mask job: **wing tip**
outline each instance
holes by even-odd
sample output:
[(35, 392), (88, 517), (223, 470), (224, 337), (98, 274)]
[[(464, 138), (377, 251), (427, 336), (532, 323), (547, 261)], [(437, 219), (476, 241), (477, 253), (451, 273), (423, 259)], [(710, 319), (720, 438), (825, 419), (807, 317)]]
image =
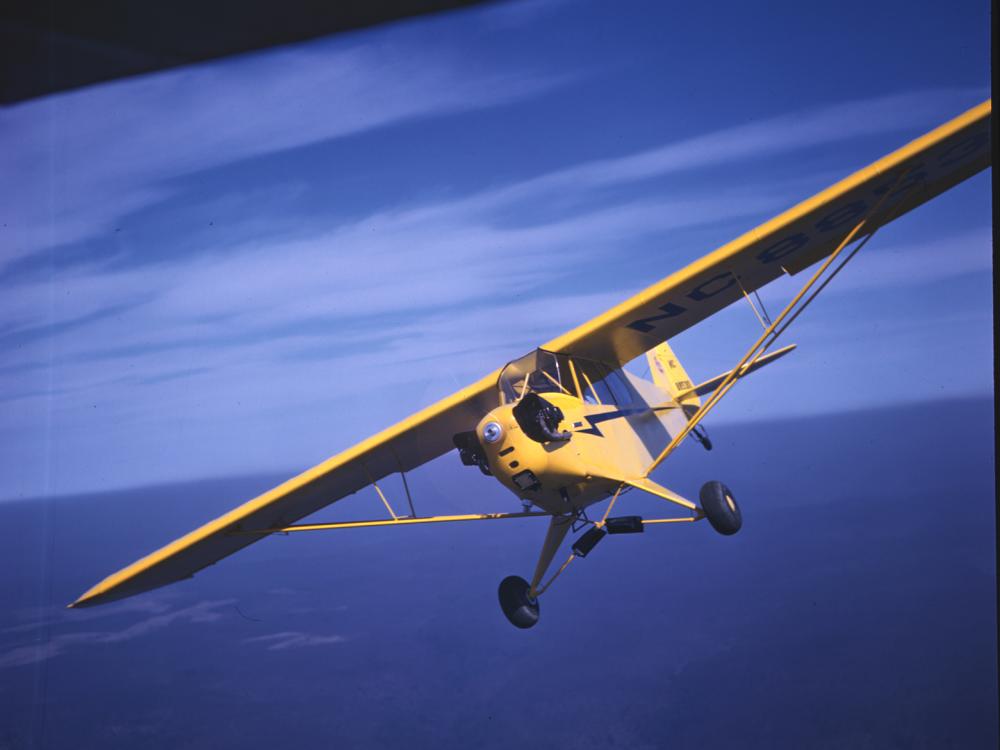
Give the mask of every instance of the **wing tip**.
[(84, 608), (106, 604), (147, 592), (161, 587), (192, 578), (194, 575), (185, 575), (155, 582), (137, 583), (134, 575), (120, 580), (120, 574), (116, 574), (93, 586), (65, 607), (69, 609)]
[(88, 590), (72, 602), (67, 605), (67, 609), (78, 609), (102, 603), (101, 598), (105, 591), (98, 585)]

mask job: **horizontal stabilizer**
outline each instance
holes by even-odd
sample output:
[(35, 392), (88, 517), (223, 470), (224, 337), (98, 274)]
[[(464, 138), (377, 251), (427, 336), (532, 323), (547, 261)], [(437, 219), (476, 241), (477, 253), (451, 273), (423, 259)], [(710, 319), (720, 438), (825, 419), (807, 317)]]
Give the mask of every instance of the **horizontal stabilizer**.
[[(687, 396), (694, 395), (701, 396), (706, 395), (711, 393), (729, 376), (732, 371), (727, 371), (712, 378), (681, 394), (678, 401)], [(744, 376), (770, 363), (775, 361), (795, 349), (796, 345), (792, 344), (765, 355), (756, 360), (751, 366), (745, 369), (741, 376)]]

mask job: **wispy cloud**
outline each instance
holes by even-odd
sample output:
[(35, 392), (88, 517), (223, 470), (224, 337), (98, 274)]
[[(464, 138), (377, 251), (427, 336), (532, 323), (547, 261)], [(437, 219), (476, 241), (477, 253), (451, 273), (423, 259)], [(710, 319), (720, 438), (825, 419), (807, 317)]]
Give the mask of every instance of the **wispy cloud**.
[[(826, 297), (861, 292), (888, 292), (906, 290), (924, 284), (940, 284), (970, 274), (989, 275), (992, 271), (992, 228), (987, 226), (973, 228), (963, 227), (933, 239), (902, 244), (897, 240), (886, 240), (877, 235), (836, 278), (823, 293)], [(761, 295), (767, 304), (780, 310), (804, 282), (800, 275), (792, 277), (782, 277), (761, 290)]]
[[(531, 277), (548, 280), (564, 266), (567, 251), (581, 264), (627, 239), (752, 214), (768, 208), (784, 197), (779, 190), (719, 190), (708, 196), (643, 201), (593, 210), (531, 226), (498, 226), (487, 217), (472, 216), (460, 207), (388, 211), (305, 238), (256, 242), (196, 259), (185, 258), (124, 270), (81, 269), (50, 279), (11, 284), (0, 304), (5, 333), (54, 326), (121, 311), (174, 323), (171, 327), (133, 327), (133, 335), (97, 336), (84, 344), (91, 347), (96, 340), (120, 347), (139, 341), (154, 344), (157, 334), (180, 340), (205, 334), (205, 320), (231, 338), (235, 330), (271, 326), (329, 317), (361, 317), (457, 305), (531, 283)], [(105, 318), (90, 324), (97, 331), (109, 323)]]
[(77, 623), (135, 613), (157, 615), (171, 610), (171, 605), (163, 599), (163, 594), (158, 594), (116, 602), (105, 607), (69, 611), (64, 607), (51, 606), (19, 610), (14, 615), (22, 622), (0, 629), (0, 635), (23, 632), (29, 632), (69, 623)]
[[(524, 226), (497, 223), (496, 211), (526, 201), (586, 199), (596, 189), (718, 163), (795, 151), (810, 146), (913, 125), (969, 92), (931, 91), (855, 102), (778, 117), (614, 159), (593, 161), (453, 201), (410, 208), (388, 209), (348, 224), (315, 230), (311, 236), (285, 239), (272, 237), (193, 260), (189, 257), (132, 270), (78, 269), (45, 280), (9, 287), (0, 310), (5, 333), (81, 320), (124, 308), (149, 307), (152, 314), (185, 310), (191, 320), (243, 317), (267, 310), (263, 324), (320, 317), (343, 310), (375, 310), (384, 313), (417, 307), (422, 296), (438, 307), (446, 286), (448, 304), (459, 304), (477, 293), (467, 282), (495, 280), (495, 288), (508, 288), (525, 276), (524, 258), (531, 256), (533, 270), (542, 273), (562, 263), (561, 248), (617, 242), (639, 235), (756, 214), (782, 206), (791, 193), (754, 184), (743, 189), (714, 189), (709, 197), (646, 199), (597, 208), (579, 208), (567, 217), (550, 218)], [(223, 161), (225, 149), (215, 149), (212, 157)], [(382, 270), (386, 266), (397, 271), (390, 280)], [(365, 263), (352, 263), (351, 258), (364, 256)]]
[(215, 623), (224, 617), (219, 610), (232, 605), (236, 600), (227, 599), (200, 602), (194, 605), (171, 611), (161, 612), (118, 631), (94, 631), (59, 634), (46, 639), (10, 648), (0, 654), (0, 669), (33, 664), (56, 657), (71, 649), (93, 644), (112, 644), (132, 640), (166, 628), (179, 622), (194, 624)]
[(589, 161), (478, 195), (468, 200), (470, 206), (494, 207), (499, 204), (561, 195), (567, 190), (576, 195), (585, 195), (590, 191), (673, 174), (749, 160), (763, 159), (867, 136), (901, 131), (937, 124), (942, 112), (954, 112), (976, 100), (980, 91), (959, 89), (934, 89), (856, 100), (784, 114), (732, 127), (724, 127), (695, 137), (682, 139), (633, 154)]
[(270, 651), (277, 651), (298, 648), (343, 643), (346, 639), (342, 636), (334, 634), (328, 635), (307, 634), (295, 631), (286, 631), (267, 635), (248, 638), (243, 640), (244, 645), (257, 643), (266, 644), (266, 649)]
[(4, 109), (0, 116), (0, 172), (4, 197), (0, 210), (3, 228), (1, 263), (8, 263), (36, 250), (108, 232), (123, 215), (166, 198), (178, 189), (170, 182), (180, 176), (261, 155), (355, 134), (413, 119), (496, 105), (543, 91), (565, 79), (529, 70), (495, 71), (421, 51), (419, 65), (413, 65), (413, 50), (388, 44), (376, 48), (346, 45), (334, 40), (126, 80)]
[(963, 275), (976, 273), (989, 274), (992, 268), (992, 227), (959, 228), (948, 236), (906, 244), (892, 242), (881, 245), (874, 241), (870, 250), (865, 249), (839, 277), (834, 288), (841, 292), (910, 286), (929, 283), (940, 283)]
[[(244, 470), (243, 455), (257, 455), (270, 468), (282, 468), (303, 445), (284, 439), (279, 447), (258, 430), (241, 428), (240, 415), (253, 425), (266, 413), (296, 435), (316, 409), (349, 410), (358, 430), (376, 429), (403, 415), (388, 399), (376, 398), (359, 414), (356, 399), (384, 389), (426, 382), (424, 398), (410, 398), (405, 409), (421, 406), (609, 307), (643, 285), (712, 249), (662, 242), (679, 232), (765, 217), (797, 201), (813, 175), (688, 191), (681, 199), (662, 184), (635, 185), (667, 174), (738, 162), (913, 126), (969, 92), (938, 91), (884, 97), (790, 114), (610, 159), (586, 162), (464, 196), (417, 204), (386, 206), (369, 215), (347, 220), (318, 217), (288, 236), (274, 233), (224, 249), (196, 248), (184, 255), (137, 265), (83, 264), (9, 284), (0, 300), (1, 333), (8, 342), (0, 372), (4, 406), (0, 435), (12, 437), (5, 460), (19, 467), (46, 465), (37, 445), (49, 451), (68, 446), (60, 465), (100, 478), (94, 467), (110, 460), (148, 481), (177, 475), (177, 442), (163, 432), (163, 414), (190, 415), (184, 423), (206, 439), (227, 443), (239, 437), (243, 449), (227, 463), (222, 453), (212, 456), (212, 473)], [(266, 121), (234, 136), (238, 145), (194, 150), (172, 170), (189, 169), (251, 153), (271, 125)], [(323, 137), (407, 115), (394, 104), (391, 114), (370, 106), (369, 116), (328, 126)], [(620, 262), (645, 247), (642, 260), (657, 276), (642, 279)], [(98, 454), (87, 448), (97, 419), (106, 443)], [(330, 437), (324, 451), (347, 446), (348, 436)], [(440, 94), (439, 106), (472, 106)], [(523, 94), (530, 86), (509, 82), (508, 91)], [(425, 100), (410, 113), (431, 111)], [(377, 83), (394, 91), (392, 76)], [(361, 53), (359, 76), (369, 75)], [(271, 76), (260, 82), (266, 99)], [(131, 175), (125, 183), (151, 178)], [(661, 248), (650, 254), (654, 237)]]

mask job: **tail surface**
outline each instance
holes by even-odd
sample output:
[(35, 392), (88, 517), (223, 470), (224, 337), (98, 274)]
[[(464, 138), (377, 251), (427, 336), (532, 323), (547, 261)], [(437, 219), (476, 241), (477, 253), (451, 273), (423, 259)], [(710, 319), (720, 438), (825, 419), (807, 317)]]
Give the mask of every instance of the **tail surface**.
[(664, 342), (646, 353), (654, 383), (669, 394), (672, 400), (683, 406), (700, 407), (701, 401), (693, 383), (668, 344)]

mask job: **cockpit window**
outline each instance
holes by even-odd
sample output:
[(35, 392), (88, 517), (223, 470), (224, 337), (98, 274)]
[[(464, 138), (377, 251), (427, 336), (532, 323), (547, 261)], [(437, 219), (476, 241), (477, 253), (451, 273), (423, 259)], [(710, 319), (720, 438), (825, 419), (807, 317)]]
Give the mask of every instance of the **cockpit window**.
[(528, 392), (543, 393), (553, 393), (558, 392), (581, 399), (586, 403), (621, 406), (631, 402), (630, 390), (619, 372), (600, 363), (538, 349), (529, 354), (508, 364), (501, 372), (498, 383), (503, 401), (508, 404), (518, 401)]
[(541, 393), (558, 392), (565, 392), (571, 395), (577, 395), (569, 379), (564, 383), (564, 368), (568, 369), (567, 358), (541, 350), (537, 350), (508, 364), (500, 374), (499, 385), (504, 401), (509, 403), (517, 401), (529, 392)]
[(606, 380), (608, 368), (598, 363), (584, 360), (577, 360), (576, 367), (584, 402), (591, 404), (614, 405), (615, 401), (613, 395), (607, 385)]
[(626, 406), (632, 403), (632, 399), (631, 390), (619, 371), (610, 371), (604, 381), (611, 391), (618, 406)]

